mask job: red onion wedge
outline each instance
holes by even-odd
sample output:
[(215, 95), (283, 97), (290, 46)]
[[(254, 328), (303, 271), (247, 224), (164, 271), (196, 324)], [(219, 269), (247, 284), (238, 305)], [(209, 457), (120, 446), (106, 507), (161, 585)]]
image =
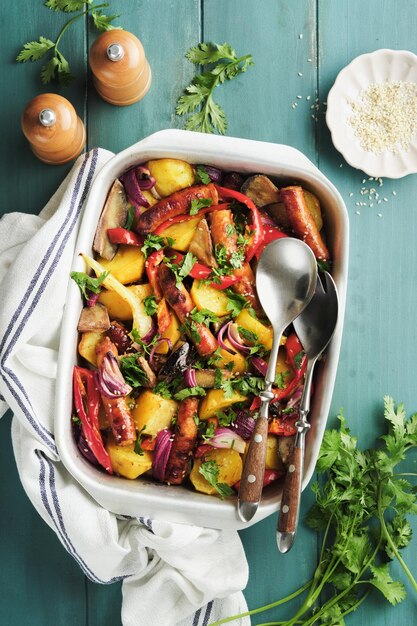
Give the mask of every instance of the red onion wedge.
[(217, 335), (217, 339), (220, 347), (221, 348), (231, 353), (235, 354), (235, 351), (230, 350), (230, 347), (225, 344), (224, 341), (224, 334), (227, 333), (229, 326), (231, 322), (228, 322), (222, 326), (219, 331)]
[(223, 172), (219, 169), (215, 167), (207, 165), (195, 165), (196, 169), (201, 168), (203, 169), (208, 176), (212, 182), (220, 185), (222, 183), (223, 177)]
[(268, 367), (268, 363), (265, 360), (255, 356), (251, 360), (251, 362), (256, 369), (264, 376), (266, 375)]
[(233, 428), (240, 437), (245, 440), (249, 440), (251, 437), (255, 427), (256, 421), (252, 415), (246, 411), (241, 411), (237, 416), (232, 425)]
[(154, 187), (156, 182), (154, 177), (151, 176), (150, 170), (142, 166), (139, 166), (135, 168), (136, 179), (141, 190), (149, 190)]
[(246, 445), (244, 440), (242, 438), (237, 432), (225, 427), (220, 427), (215, 430), (214, 436), (210, 438), (207, 442), (207, 444), (213, 447), (218, 448), (231, 448), (235, 450), (241, 454), (244, 453)]
[(150, 206), (149, 203), (143, 194), (137, 179), (135, 169), (133, 168), (124, 174), (121, 178), (122, 182), (124, 186), (130, 202), (131, 202), (136, 209), (139, 209), (140, 206), (147, 208)]
[(128, 395), (133, 389), (126, 383), (118, 365), (116, 357), (109, 351), (104, 357), (102, 365), (99, 368), (97, 374), (97, 386), (101, 394), (109, 398), (116, 398)]
[(154, 450), (153, 465), (153, 476), (162, 482), (164, 480), (166, 467), (169, 457), (172, 445), (172, 431), (168, 429), (164, 429), (158, 433)]
[(88, 299), (86, 303), (87, 307), (91, 307), (95, 306), (98, 300), (100, 293), (94, 293), (88, 290), (87, 291), (88, 295)]
[(227, 334), (228, 339), (234, 348), (242, 353), (246, 355), (250, 353), (250, 347), (246, 346), (243, 341), (239, 333), (237, 324), (230, 322), (228, 327)]
[(148, 344), (154, 337), (158, 329), (157, 327), (157, 323), (154, 317), (152, 317), (152, 325), (149, 331), (142, 337), (141, 336), (141, 341), (146, 344)]
[(197, 386), (197, 382), (196, 378), (195, 369), (191, 367), (188, 367), (185, 372), (184, 377), (185, 375), (185, 381), (188, 387), (195, 387)]

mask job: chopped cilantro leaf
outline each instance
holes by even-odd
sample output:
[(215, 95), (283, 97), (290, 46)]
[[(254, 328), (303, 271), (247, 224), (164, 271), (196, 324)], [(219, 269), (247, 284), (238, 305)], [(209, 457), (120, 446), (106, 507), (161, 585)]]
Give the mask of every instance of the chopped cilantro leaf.
[(146, 428), (145, 424), (140, 431), (138, 433), (137, 439), (135, 443), (134, 450), (134, 452), (140, 456), (144, 456), (144, 451), (141, 444), (142, 444), (143, 439), (144, 435), (143, 432)]
[(230, 486), (225, 483), (218, 483), (219, 467), (217, 463), (213, 461), (207, 461), (201, 464), (199, 471), (208, 482), (214, 487), (221, 497), (222, 499), (226, 497), (231, 496), (234, 492)]
[(208, 184), (212, 181), (211, 180), (207, 172), (205, 167), (202, 165), (198, 165), (195, 169), (195, 182), (197, 183)]
[(89, 299), (91, 293), (99, 294), (102, 288), (102, 284), (110, 272), (107, 271), (102, 273), (96, 278), (90, 276), (83, 272), (71, 272), (70, 276), (75, 282), (78, 286), (85, 300)]
[(200, 198), (198, 199), (193, 199), (191, 202), (189, 213), (191, 216), (195, 215), (203, 208), (210, 207), (214, 201), (210, 198)]
[(212, 322), (214, 323), (218, 321), (218, 316), (210, 310), (204, 308), (200, 310), (194, 308), (190, 313), (189, 317), (195, 322), (198, 323), (203, 324), (207, 326)]
[(130, 386), (134, 388), (138, 388), (144, 386), (147, 382), (147, 377), (144, 371), (137, 363), (137, 354), (132, 354), (125, 357), (120, 357), (119, 362), (121, 371), (125, 380)]
[(250, 308), (250, 304), (248, 300), (240, 294), (236, 293), (231, 289), (229, 288), (224, 291), (228, 298), (227, 308), (231, 313), (232, 317), (237, 317), (241, 310), (246, 308)]
[(124, 228), (127, 230), (131, 230), (135, 217), (135, 210), (134, 208), (130, 203), (127, 210), (127, 215), (126, 222)]
[(159, 236), (154, 234), (148, 234), (145, 239), (141, 250), (146, 258), (153, 252), (161, 249), (167, 246), (171, 246), (174, 244), (175, 240), (169, 237), (165, 238)]
[(175, 400), (180, 401), (181, 401), (189, 397), (200, 396), (205, 396), (206, 392), (204, 388), (199, 386), (197, 386), (193, 387), (185, 388), (177, 392), (173, 396)]
[(297, 353), (294, 357), (294, 362), (297, 370), (301, 369), (304, 356), (305, 356), (305, 353), (302, 349), (301, 351)]
[(146, 314), (149, 316), (151, 316), (155, 314), (158, 308), (158, 305), (156, 299), (154, 295), (151, 295), (144, 298), (143, 302)]

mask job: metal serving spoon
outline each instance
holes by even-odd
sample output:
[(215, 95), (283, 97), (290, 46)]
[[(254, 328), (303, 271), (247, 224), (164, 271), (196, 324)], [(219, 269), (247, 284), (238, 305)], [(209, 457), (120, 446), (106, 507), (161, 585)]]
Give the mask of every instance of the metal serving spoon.
[(273, 327), (273, 343), (269, 359), (268, 368), (265, 379), (265, 390), (259, 394), (261, 401), (259, 414), (244, 464), (238, 497), (238, 512), (241, 519), (247, 522), (253, 517), (257, 510), (261, 497), (265, 466), (267, 439), (269, 403), (273, 398), (272, 386), (275, 380), (277, 357), (282, 334), (286, 328), (303, 310), (314, 294), (317, 278), (317, 267), (315, 258), (310, 248), (300, 240), (293, 238), (282, 238), (269, 244), (262, 253), (256, 273), (256, 287), (261, 304)]
[(278, 522), (277, 537), (277, 542), (280, 552), (285, 553), (289, 551), (294, 543), (298, 522), (300, 504), (301, 488), (304, 466), (305, 437), (310, 427), (307, 417), (310, 410), (310, 397), (313, 372), (317, 359), (328, 345), (336, 327), (338, 316), (338, 297), (336, 287), (333, 280), (328, 272), (323, 272), (324, 287), (318, 275), (315, 294), (308, 305), (301, 314), (294, 322), (294, 328), (302, 344), (308, 359), (307, 364), (305, 381), (299, 411), (299, 418), (295, 424), (297, 431), (294, 447), (289, 463), (284, 485)]

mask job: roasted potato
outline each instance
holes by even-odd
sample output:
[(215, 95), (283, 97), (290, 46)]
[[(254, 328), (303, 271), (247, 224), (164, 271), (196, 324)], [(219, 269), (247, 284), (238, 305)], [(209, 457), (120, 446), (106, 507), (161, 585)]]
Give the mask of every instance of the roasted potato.
[(86, 332), (81, 335), (80, 341), (78, 345), (78, 351), (80, 355), (90, 363), (95, 366), (97, 365), (97, 360), (95, 348), (96, 344), (105, 336), (104, 333), (96, 332)]
[(214, 313), (220, 317), (230, 314), (228, 307), (229, 300), (224, 291), (217, 289), (199, 280), (194, 280), (190, 293), (194, 303), (199, 310), (203, 309), (207, 309)]
[(188, 163), (182, 160), (166, 158), (155, 160), (151, 160), (146, 165), (156, 182), (155, 189), (162, 198), (170, 195), (175, 192), (190, 186), (194, 184), (194, 172), (192, 166)]
[[(219, 470), (217, 482), (232, 486), (240, 480), (242, 472), (242, 459), (239, 453), (232, 449), (214, 449), (204, 455), (204, 462), (209, 461), (214, 461), (217, 465)], [(197, 491), (207, 494), (212, 495), (217, 493), (216, 489), (206, 480), (199, 470), (203, 462), (203, 459), (196, 459), (190, 475), (190, 480)]]
[[(173, 348), (181, 336), (180, 325), (178, 318), (174, 312), (170, 310), (171, 321), (167, 329), (163, 332), (161, 337), (164, 338), (169, 339)], [(156, 354), (167, 354), (169, 351), (169, 346), (167, 342), (161, 342), (156, 349)]]
[(168, 227), (161, 233), (161, 237), (171, 237), (174, 241), (171, 247), (176, 250), (183, 252), (188, 251), (189, 246), (195, 234), (196, 230), (201, 218), (197, 217), (195, 219), (191, 219), (187, 221), (178, 223)]
[(170, 427), (173, 418), (177, 412), (178, 407), (178, 403), (171, 399), (166, 399), (159, 395), (149, 390), (144, 390), (137, 399), (136, 405), (132, 412), (133, 417), (137, 429), (147, 435), (154, 437), (162, 430)]
[(106, 449), (109, 455), (112, 467), (115, 473), (129, 479), (135, 479), (142, 474), (151, 469), (152, 465), (152, 452), (144, 451), (141, 456), (134, 451), (135, 443), (128, 446), (118, 446), (111, 437), (109, 439), (106, 445)]
[(236, 318), (236, 324), (253, 333), (257, 336), (258, 343), (265, 347), (267, 350), (271, 350), (272, 346), (273, 334), (272, 327), (267, 326), (251, 315), (247, 309), (243, 309)]
[(213, 389), (208, 391), (206, 396), (202, 400), (199, 409), (199, 418), (202, 420), (206, 420), (212, 417), (215, 417), (219, 411), (222, 411), (236, 403), (240, 402), (244, 402), (248, 399), (245, 396), (235, 391), (231, 397), (226, 397), (225, 392), (221, 389)]
[(272, 435), (268, 435), (267, 440), (266, 461), (265, 465), (266, 469), (274, 469), (280, 471), (285, 471), (285, 467), (281, 457), (279, 453), (279, 437)]
[[(98, 300), (98, 302), (104, 305), (107, 309), (111, 318), (126, 321), (132, 320), (132, 310), (128, 303), (121, 298), (117, 293), (113, 291), (105, 290), (100, 293)], [(127, 289), (133, 293), (141, 303), (147, 297), (152, 294), (152, 287), (147, 283), (145, 284), (128, 286)]]
[(120, 245), (117, 252), (111, 261), (108, 261), (99, 257), (98, 262), (104, 267), (106, 271), (110, 271), (113, 276), (121, 283), (125, 285), (131, 283), (138, 282), (142, 278), (145, 266), (145, 258), (140, 248), (135, 246), (125, 245)]

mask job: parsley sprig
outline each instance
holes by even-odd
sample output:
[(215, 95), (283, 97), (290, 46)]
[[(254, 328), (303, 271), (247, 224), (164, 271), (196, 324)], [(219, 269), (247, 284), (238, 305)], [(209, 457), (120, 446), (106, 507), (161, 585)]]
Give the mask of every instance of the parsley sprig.
[(215, 88), (226, 81), (234, 78), (238, 75), (245, 72), (253, 63), (252, 55), (249, 54), (238, 58), (235, 50), (227, 43), (222, 44), (208, 43), (201, 43), (191, 48), (186, 55), (187, 59), (192, 63), (198, 66), (211, 68), (194, 77), (185, 90), (186, 93), (179, 98), (176, 109), (177, 115), (188, 115), (185, 127), (190, 130), (208, 133), (212, 133), (216, 131), (221, 134), (225, 134), (227, 129), (227, 121), (225, 112), (219, 104), (214, 101), (213, 96)]
[[(343, 415), (339, 415), (340, 427), (325, 433), (317, 465), (320, 481), (313, 485), (316, 502), (308, 513), (307, 522), (311, 528), (321, 533), (323, 537), (318, 567), (310, 581), (285, 598), (249, 613), (270, 609), (307, 592), (306, 596), (292, 619), (279, 623), (287, 626), (321, 624), (331, 625), (344, 624), (344, 617), (359, 607), (373, 589), (379, 591), (391, 605), (396, 605), (406, 598), (406, 591), (402, 582), (393, 578), (390, 561), (397, 560), (414, 589), (417, 593), (417, 583), (401, 554), (401, 550), (409, 544), (412, 534), (407, 515), (417, 514), (417, 487), (410, 482), (417, 476), (413, 471), (405, 473), (396, 467), (408, 457), (412, 449), (417, 447), (417, 412), (407, 419), (403, 404), (396, 405), (391, 397), (385, 396), (384, 401), (384, 416), (388, 425), (388, 433), (380, 438), (381, 445), (362, 451), (358, 446), (357, 438), (351, 435)], [(213, 622), (215, 626), (238, 617)]]
[(78, 11), (82, 11), (67, 21), (60, 31), (55, 41), (42, 36), (36, 41), (30, 41), (24, 44), (22, 49), (16, 58), (18, 62), (36, 61), (41, 59), (51, 50), (52, 56), (49, 61), (42, 66), (41, 71), (41, 79), (42, 83), (47, 84), (53, 79), (57, 79), (61, 85), (66, 85), (72, 81), (74, 77), (71, 73), (69, 63), (59, 48), (60, 43), (63, 36), (66, 31), (72, 24), (83, 16), (90, 13), (95, 27), (98, 31), (107, 31), (115, 27), (110, 23), (120, 15), (106, 15), (100, 10), (109, 6), (109, 4), (105, 3), (94, 5), (92, 0), (46, 0), (45, 6), (55, 12), (62, 11), (66, 13)]
[(210, 459), (210, 461), (203, 462), (199, 468), (199, 471), (208, 482), (214, 487), (221, 497), (222, 499), (226, 497), (231, 496), (234, 492), (232, 488), (226, 483), (218, 483), (219, 473), (219, 467), (216, 461)]
[(102, 285), (107, 276), (108, 276), (109, 272), (105, 272), (101, 273), (98, 277), (94, 277), (89, 275), (84, 272), (71, 272), (70, 276), (78, 286), (84, 299), (89, 301), (91, 294), (96, 294), (100, 293), (102, 289)]

